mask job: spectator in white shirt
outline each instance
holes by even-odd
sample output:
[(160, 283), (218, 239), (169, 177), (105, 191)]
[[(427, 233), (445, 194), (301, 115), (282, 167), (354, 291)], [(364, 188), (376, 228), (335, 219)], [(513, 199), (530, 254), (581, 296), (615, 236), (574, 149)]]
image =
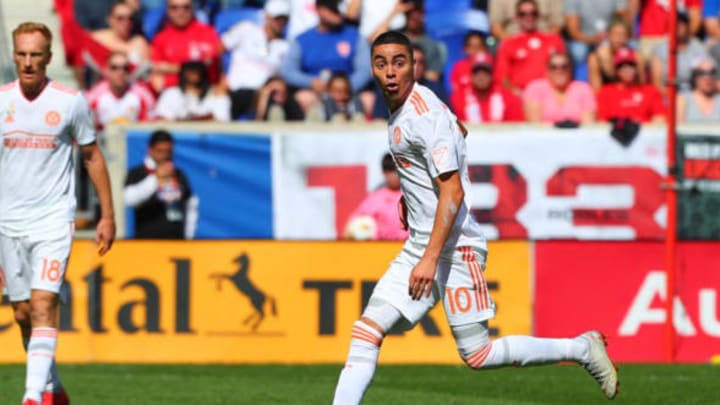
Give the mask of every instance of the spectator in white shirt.
[(163, 91), (160, 96), (156, 108), (156, 114), (159, 119), (174, 121), (194, 121), (205, 120), (230, 121), (230, 99), (220, 88), (211, 87), (207, 66), (201, 62), (185, 62), (181, 66), (179, 74), (180, 80), (179, 86), (171, 87)]
[(236, 119), (253, 111), (258, 92), (268, 79), (277, 73), (281, 62), (289, 48), (289, 43), (282, 37), (288, 22), (288, 17), (290, 9), (287, 0), (269, 0), (264, 6), (265, 22), (264, 26), (252, 21), (241, 21), (221, 36), (224, 49), (232, 54), (226, 77), (227, 84), (230, 91), (231, 107), (231, 118)]

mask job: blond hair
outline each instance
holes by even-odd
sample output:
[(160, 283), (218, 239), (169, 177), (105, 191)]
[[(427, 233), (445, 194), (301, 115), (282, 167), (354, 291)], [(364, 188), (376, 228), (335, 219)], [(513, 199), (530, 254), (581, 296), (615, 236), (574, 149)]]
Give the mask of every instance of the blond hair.
[(12, 33), (13, 38), (14, 42), (19, 34), (40, 33), (44, 37), (47, 42), (47, 51), (50, 52), (51, 44), (53, 35), (50, 30), (45, 24), (37, 22), (25, 22), (18, 25)]

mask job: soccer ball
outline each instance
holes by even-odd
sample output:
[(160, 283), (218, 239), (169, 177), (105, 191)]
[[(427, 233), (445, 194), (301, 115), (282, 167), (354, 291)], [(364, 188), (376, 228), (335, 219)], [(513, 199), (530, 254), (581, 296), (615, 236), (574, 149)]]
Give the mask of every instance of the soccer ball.
[(351, 220), (346, 227), (345, 234), (348, 239), (359, 240), (359, 241), (372, 240), (376, 238), (377, 230), (377, 225), (375, 220), (370, 216), (358, 216)]

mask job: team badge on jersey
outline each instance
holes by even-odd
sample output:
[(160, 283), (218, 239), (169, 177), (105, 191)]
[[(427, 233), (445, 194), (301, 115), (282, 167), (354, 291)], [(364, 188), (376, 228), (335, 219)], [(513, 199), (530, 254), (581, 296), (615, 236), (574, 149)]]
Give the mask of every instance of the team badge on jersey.
[(55, 126), (59, 124), (61, 120), (61, 116), (59, 112), (52, 110), (48, 112), (47, 112), (45, 116), (45, 121), (47, 125), (51, 126)]
[(7, 109), (6, 116), (4, 122), (7, 123), (11, 123), (15, 122), (14, 116), (15, 112), (15, 106), (14, 102), (10, 102)]
[(401, 143), (402, 139), (402, 131), (400, 127), (398, 126), (396, 126), (393, 131), (393, 135), (392, 140), (395, 145), (399, 145)]

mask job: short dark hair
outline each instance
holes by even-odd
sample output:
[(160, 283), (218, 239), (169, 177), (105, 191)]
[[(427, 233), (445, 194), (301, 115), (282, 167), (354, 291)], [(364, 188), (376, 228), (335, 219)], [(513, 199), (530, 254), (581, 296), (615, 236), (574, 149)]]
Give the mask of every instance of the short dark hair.
[(471, 30), (466, 33), (463, 38), (463, 45), (466, 46), (473, 37), (479, 37), (484, 44), (486, 39), (486, 34), (480, 31), (475, 30)]
[(539, 10), (539, 6), (536, 0), (518, 0), (516, 4), (515, 9), (516, 13), (518, 13), (521, 5), (528, 3), (532, 4), (535, 6), (536, 10)]
[(392, 156), (390, 153), (387, 153), (383, 156), (381, 164), (383, 173), (384, 172), (392, 171), (396, 171), (397, 169), (396, 165)]
[(412, 59), (413, 55), (413, 51), (412, 44), (408, 37), (402, 33), (397, 31), (387, 31), (377, 37), (372, 43), (371, 52), (374, 51), (375, 47), (388, 44), (398, 44), (403, 46), (407, 51)]
[(149, 142), (149, 146), (152, 147), (158, 143), (163, 142), (173, 142), (173, 138), (171, 134), (167, 131), (163, 129), (161, 129), (153, 132), (150, 137)]
[(332, 82), (336, 80), (341, 80), (347, 82), (349, 85), (350, 81), (349, 75), (346, 72), (342, 71), (334, 71), (331, 75), (327, 81), (328, 87), (331, 82)]

